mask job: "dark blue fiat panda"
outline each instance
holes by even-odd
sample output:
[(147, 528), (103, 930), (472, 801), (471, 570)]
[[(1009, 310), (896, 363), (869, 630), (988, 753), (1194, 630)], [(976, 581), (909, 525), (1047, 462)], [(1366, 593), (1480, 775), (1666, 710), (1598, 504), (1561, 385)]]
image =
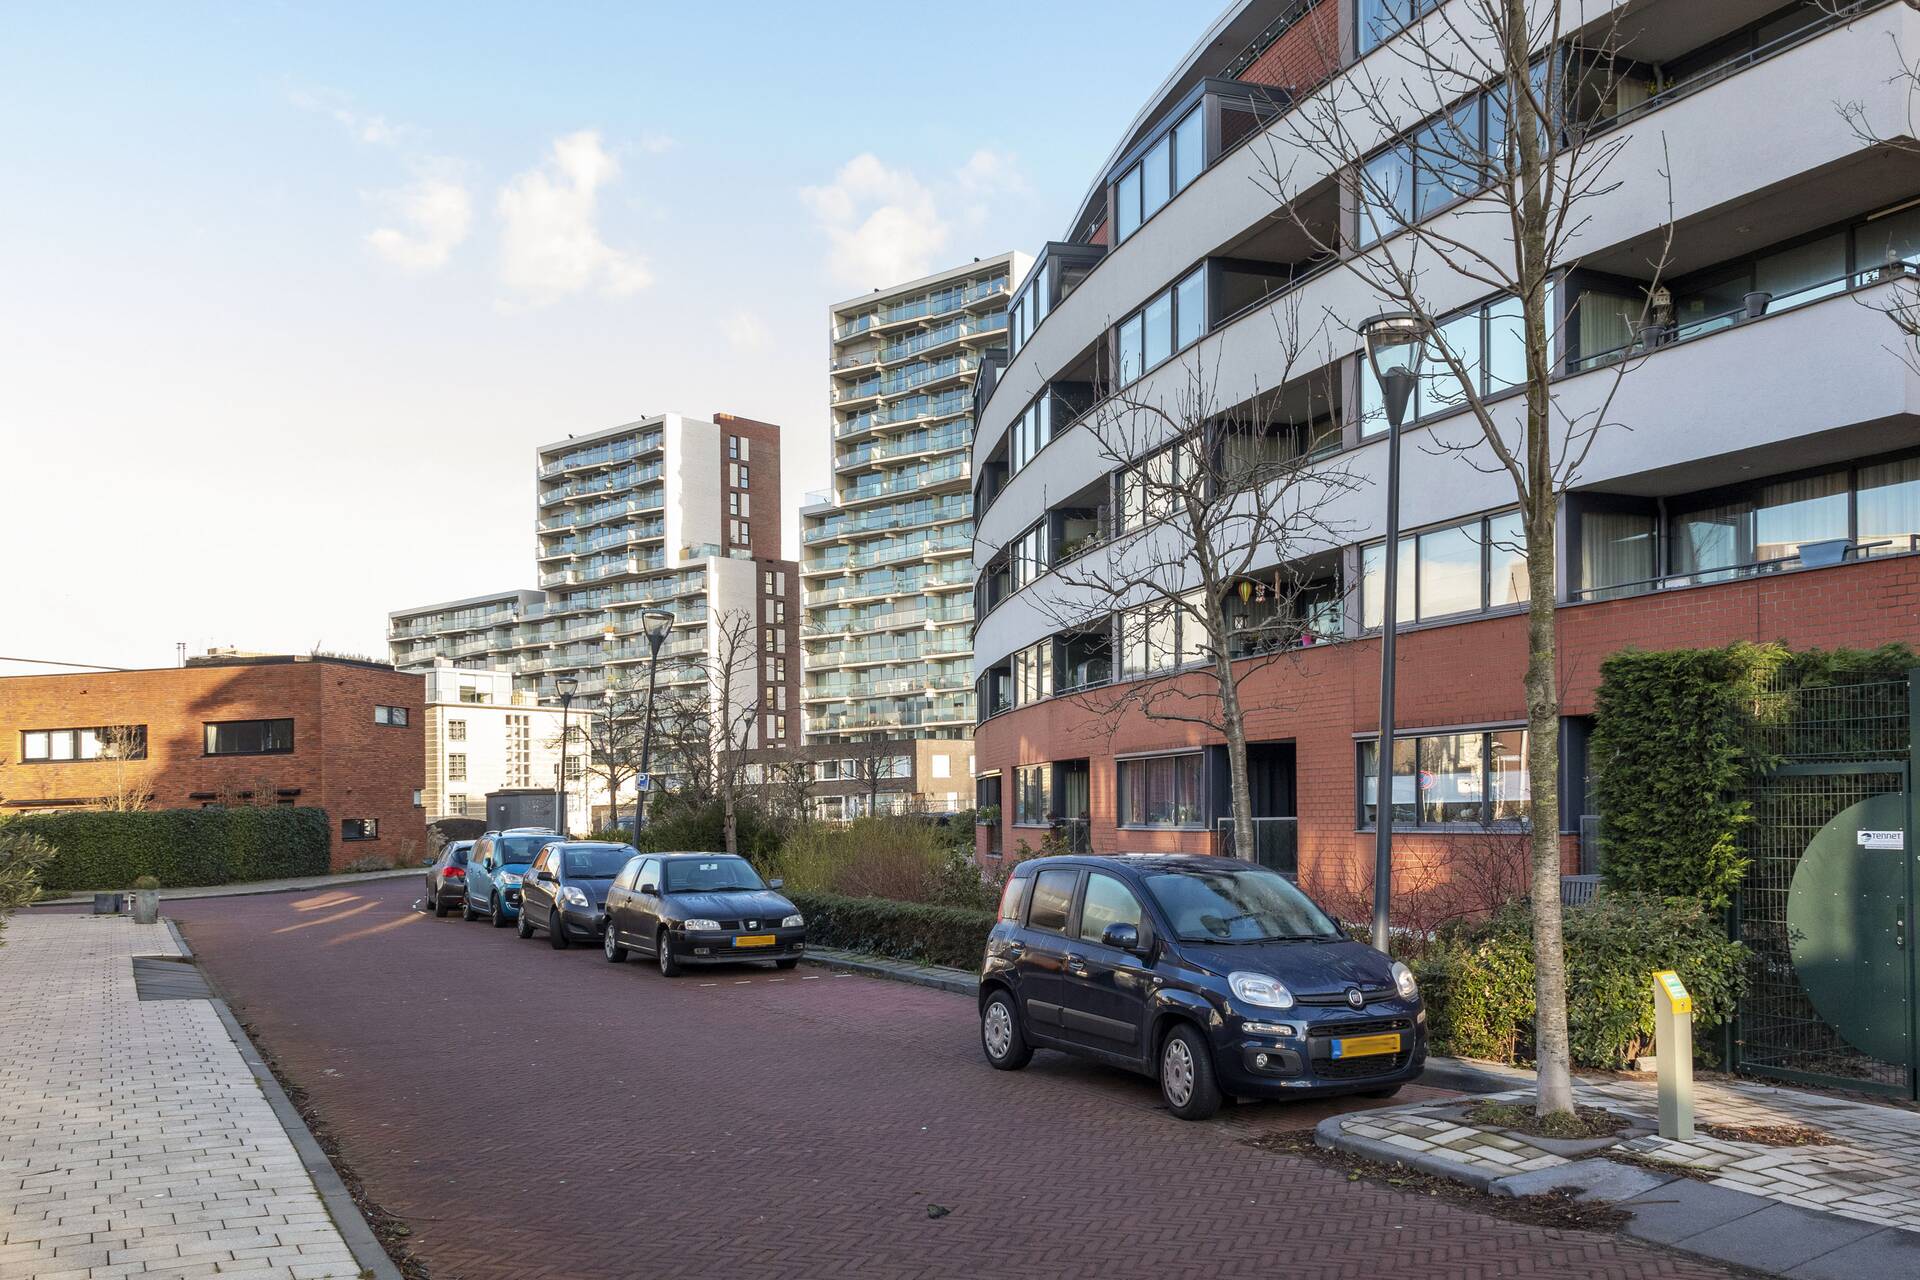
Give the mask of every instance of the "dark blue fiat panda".
[(986, 949), (979, 998), (983, 1049), (993, 1067), (1017, 1071), (1039, 1046), (1076, 1054), (1156, 1077), (1168, 1107), (1183, 1119), (1205, 1119), (1228, 1097), (1263, 1098), (1353, 1091), (1387, 1097), (1420, 1074), (1426, 1055), (1426, 1015), (1411, 971), (1374, 949), (1352, 940), (1290, 881), (1265, 868), (1218, 857), (1130, 855), (1114, 857), (1048, 857), (1022, 862), (1010, 874)]

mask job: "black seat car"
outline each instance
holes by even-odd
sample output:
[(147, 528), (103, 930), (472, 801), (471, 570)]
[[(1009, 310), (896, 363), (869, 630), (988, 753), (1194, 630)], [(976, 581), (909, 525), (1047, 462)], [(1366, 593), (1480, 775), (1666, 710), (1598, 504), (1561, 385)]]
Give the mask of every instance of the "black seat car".
[(1228, 1097), (1263, 1098), (1347, 1092), (1388, 1095), (1420, 1075), (1426, 1055), (1427, 1019), (1413, 976), (1404, 965), (1349, 937), (1291, 882), (1269, 870), (1243, 862), (1204, 856), (1043, 857), (1018, 864), (1007, 882), (985, 953), (979, 999), (983, 1047), (991, 1065), (1011, 1071), (1026, 1066), (1036, 1046), (1062, 1050), (1157, 1077), (1168, 1108), (1184, 1119), (1205, 1119)]
[(471, 840), (450, 841), (428, 865), (425, 872), (426, 885), (425, 907), (438, 917), (445, 917), (454, 907), (464, 903), (466, 891), (466, 872), (470, 854), (475, 842)]
[(585, 941), (598, 940), (604, 928), (606, 898), (613, 880), (638, 851), (626, 843), (556, 840), (545, 845), (535, 857), (524, 879), (516, 928), (519, 938), (530, 938), (536, 930), (546, 930), (552, 948), (565, 950), (575, 938)]
[(795, 967), (805, 951), (805, 920), (793, 903), (776, 891), (782, 882), (764, 883), (747, 860), (735, 855), (710, 853), (654, 853), (634, 856), (614, 881), (606, 900), (605, 954), (610, 962), (623, 963), (631, 949), (654, 957), (663, 976), (676, 976), (685, 965), (747, 961), (773, 961), (781, 970)]

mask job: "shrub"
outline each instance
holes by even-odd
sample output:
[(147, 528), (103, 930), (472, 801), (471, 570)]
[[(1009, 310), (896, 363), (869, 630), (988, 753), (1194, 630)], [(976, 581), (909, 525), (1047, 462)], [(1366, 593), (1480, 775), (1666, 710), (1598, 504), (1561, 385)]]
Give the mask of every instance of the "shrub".
[(595, 828), (586, 839), (613, 843), (631, 843), (632, 833), (626, 826)]
[(809, 941), (818, 945), (882, 955), (908, 961), (972, 970), (980, 966), (987, 937), (996, 920), (993, 912), (921, 903), (914, 903), (796, 890), (790, 887), (785, 892), (806, 916)]
[(121, 888), (139, 876), (152, 876), (167, 888), (322, 874), (329, 871), (331, 832), (326, 812), (319, 808), (273, 806), (120, 812), (92, 811), (24, 815), (7, 824), (7, 834), (40, 836), (56, 851), (41, 877), (48, 890), (73, 891)]
[[(633, 842), (640, 851), (719, 851), (725, 849), (723, 811), (720, 801), (690, 802), (669, 794), (649, 801), (646, 824)], [(739, 854), (764, 864), (779, 848), (778, 832), (758, 808), (743, 804), (736, 809), (736, 837)]]
[(458, 841), (477, 839), (487, 828), (486, 822), (481, 818), (451, 817), (436, 820), (428, 825), (429, 846), (436, 856), (449, 844)]
[(55, 853), (52, 845), (40, 835), (21, 828), (17, 821), (0, 824), (0, 917), (12, 909), (33, 902), (41, 892), (40, 873)]
[[(1674, 968), (1693, 996), (1698, 1056), (1714, 1060), (1711, 1031), (1730, 1018), (1744, 982), (1744, 947), (1728, 939), (1722, 922), (1699, 904), (1610, 890), (1586, 905), (1567, 909), (1564, 922), (1571, 1049), (1575, 1066), (1619, 1069), (1644, 1053), (1653, 1040), (1654, 1010), (1650, 979), (1659, 969)], [(1531, 1059), (1534, 1008), (1531, 921), (1524, 904), (1515, 904), (1482, 924), (1451, 931), (1414, 964), (1426, 998), (1435, 1051), (1510, 1061)]]
[(130, 887), (137, 891), (147, 891), (160, 889), (161, 885), (157, 878), (150, 875), (144, 875), (135, 879)]
[(810, 824), (797, 828), (769, 864), (770, 874), (780, 876), (793, 888), (854, 898), (877, 898), (982, 910), (992, 908), (995, 900), (973, 859), (971, 823), (940, 824), (912, 817), (862, 817), (844, 825)]

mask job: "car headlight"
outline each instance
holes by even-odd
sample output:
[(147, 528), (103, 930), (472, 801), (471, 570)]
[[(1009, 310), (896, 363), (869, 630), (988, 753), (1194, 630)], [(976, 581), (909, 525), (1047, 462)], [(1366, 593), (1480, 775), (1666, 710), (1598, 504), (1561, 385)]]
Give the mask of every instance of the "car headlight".
[(567, 885), (562, 888), (560, 895), (563, 901), (570, 905), (584, 909), (591, 908), (592, 902), (581, 889), (572, 885)]
[(1402, 998), (1411, 999), (1418, 995), (1417, 982), (1412, 972), (1404, 963), (1396, 961), (1391, 965), (1391, 971), (1398, 993)]
[(523, 880), (523, 876), (517, 873), (505, 872), (499, 877), (502, 887), (521, 887)]
[(1280, 1009), (1291, 1008), (1295, 1002), (1292, 993), (1281, 981), (1268, 975), (1250, 972), (1234, 972), (1228, 977), (1229, 987), (1236, 997), (1250, 1004), (1262, 1007)]
[(805, 923), (803, 914), (797, 912), (785, 917), (782, 922), (781, 928), (796, 928), (803, 927)]
[(693, 918), (685, 920), (682, 924), (683, 929), (689, 931), (719, 931), (720, 925), (716, 920), (705, 918)]

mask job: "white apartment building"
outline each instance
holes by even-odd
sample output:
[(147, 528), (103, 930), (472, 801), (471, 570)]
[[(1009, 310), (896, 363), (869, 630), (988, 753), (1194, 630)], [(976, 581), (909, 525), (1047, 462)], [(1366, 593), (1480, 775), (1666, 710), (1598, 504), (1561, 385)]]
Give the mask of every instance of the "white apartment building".
[[(972, 509), (970, 489), (974, 386), (986, 352), (1005, 346), (1009, 292), (1031, 260), (1008, 252), (836, 304), (828, 310), (833, 487), (810, 496), (801, 513), (807, 615), (805, 691), (809, 747), (881, 740), (966, 740), (974, 719), (971, 666)], [(929, 808), (970, 804), (972, 779), (923, 778), (916, 753), (912, 788)]]
[[(453, 667), (444, 661), (426, 670), (425, 730), (427, 773), (422, 800), (429, 821), (445, 817), (484, 818), (487, 793), (508, 789), (554, 789), (561, 759), (562, 709), (539, 704), (532, 692), (515, 690), (512, 671)], [(575, 706), (567, 720), (570, 748), (566, 754), (567, 824), (571, 834), (584, 834), (608, 805), (605, 784), (588, 770), (586, 721), (592, 706)], [(625, 788), (622, 804), (631, 804), (631, 788)]]

